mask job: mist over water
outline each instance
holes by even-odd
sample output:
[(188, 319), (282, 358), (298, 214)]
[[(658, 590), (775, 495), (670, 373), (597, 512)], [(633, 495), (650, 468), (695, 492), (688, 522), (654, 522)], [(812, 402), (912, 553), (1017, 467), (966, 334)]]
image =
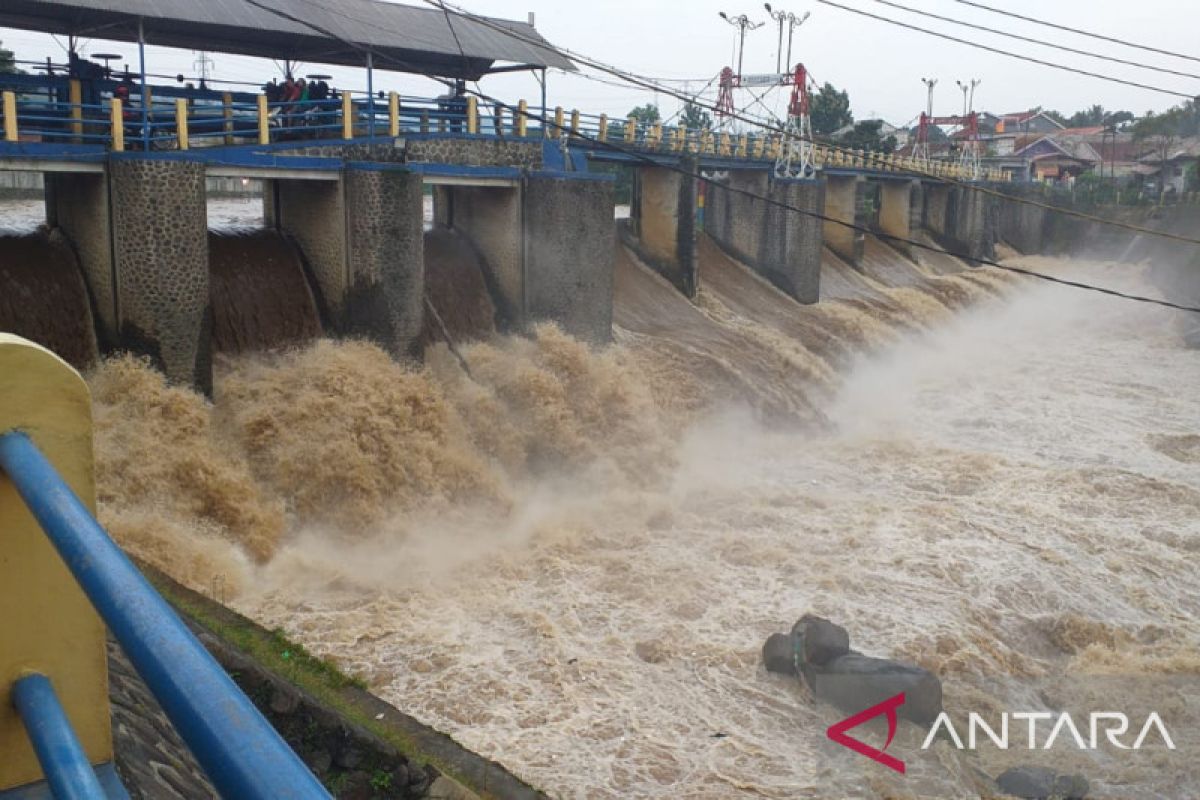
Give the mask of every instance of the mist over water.
[[(133, 359), (110, 361), (93, 373), (102, 520), (125, 546), (204, 592), (220, 591), (231, 605), (362, 676), (382, 697), (560, 798), (971, 797), (986, 791), (978, 775), (1029, 762), (1086, 774), (1097, 797), (1192, 797), (1200, 793), (1199, 715), (1200, 373), (1169, 312), (981, 270), (962, 275), (919, 253), (915, 264), (873, 241), (862, 273), (828, 261), (838, 298), (803, 309), (704, 242), (701, 295), (693, 306), (622, 249), (616, 275), (615, 346), (597, 352), (546, 326), (529, 338), (498, 337), (464, 346), (470, 379), (440, 346), (421, 370), (398, 365), (371, 344), (323, 341), (297, 350), (220, 358), (214, 403), (171, 387)], [(1158, 709), (1179, 750), (961, 754), (942, 743), (922, 754), (923, 732), (905, 723), (890, 750), (908, 761), (908, 776), (895, 775), (826, 740), (825, 729), (843, 714), (814, 702), (800, 683), (762, 670), (760, 645), (808, 611), (846, 625), (858, 650), (917, 662), (940, 674), (950, 712), (1122, 710), (1138, 721)], [(1141, 267), (1027, 258), (1020, 263), (1105, 283), (1140, 281)]]

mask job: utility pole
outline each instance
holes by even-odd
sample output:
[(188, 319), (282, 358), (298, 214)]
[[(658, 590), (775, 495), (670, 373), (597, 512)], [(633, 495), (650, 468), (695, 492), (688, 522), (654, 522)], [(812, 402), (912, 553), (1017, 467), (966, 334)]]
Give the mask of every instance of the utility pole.
[(744, 14), (732, 17), (721, 11), (719, 16), (733, 26), (739, 29), (739, 39), (737, 60), (738, 64), (736, 75), (740, 78), (742, 74), (744, 47), (745, 35), (747, 30), (755, 30), (763, 26), (765, 23), (756, 23), (752, 21)]
[(930, 159), (928, 139), (928, 134), (933, 116), (933, 92), (938, 80), (930, 78), (921, 78), (922, 83), (927, 87), (927, 108), (920, 121), (917, 146), (914, 151), (914, 157), (927, 163)]
[[(787, 70), (792, 70), (793, 66), (791, 61), (792, 47), (795, 29), (801, 25), (811, 16), (811, 12), (806, 12), (803, 16), (799, 17), (789, 12), (774, 10), (770, 3), (764, 3), (765, 8), (771, 18), (777, 21), (779, 29), (776, 72), (782, 74), (785, 66)], [(788, 38), (787, 57), (786, 61), (782, 61), (783, 51), (783, 29), (786, 22), (789, 29)]]
[(933, 94), (934, 88), (938, 82), (938, 79), (921, 78), (922, 83), (926, 85), (927, 89), (927, 114), (930, 118), (933, 116)]

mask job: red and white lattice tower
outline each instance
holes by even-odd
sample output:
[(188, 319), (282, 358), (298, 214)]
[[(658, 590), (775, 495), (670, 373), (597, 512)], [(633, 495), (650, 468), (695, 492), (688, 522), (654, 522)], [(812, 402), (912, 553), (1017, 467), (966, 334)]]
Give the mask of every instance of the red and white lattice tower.
[(790, 78), (792, 88), (788, 119), (775, 168), (775, 176), (779, 178), (803, 178), (810, 177), (815, 169), (812, 163), (813, 149), (813, 139), (810, 112), (810, 101), (807, 70), (803, 64), (797, 64)]
[(958, 115), (934, 117), (923, 112), (920, 117), (916, 144), (914, 151), (916, 157), (928, 162), (929, 132), (932, 125), (952, 125), (959, 126), (962, 140), (958, 162), (973, 178), (978, 178), (980, 173), (980, 155), (981, 143), (979, 133), (978, 114), (974, 112), (966, 115)]

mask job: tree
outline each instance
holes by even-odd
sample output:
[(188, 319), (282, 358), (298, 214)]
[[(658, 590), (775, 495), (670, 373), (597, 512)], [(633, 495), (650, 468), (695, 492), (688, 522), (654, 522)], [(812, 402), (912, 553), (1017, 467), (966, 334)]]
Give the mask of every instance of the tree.
[(1149, 112), (1133, 126), (1134, 140), (1150, 146), (1160, 168), (1158, 182), (1160, 197), (1165, 193), (1168, 179), (1167, 170), (1177, 142), (1180, 136), (1185, 134), (1187, 126), (1187, 117), (1194, 117), (1185, 106), (1172, 108), (1160, 114)]
[(853, 122), (853, 116), (850, 111), (850, 102), (847, 92), (838, 90), (827, 82), (813, 95), (810, 106), (810, 114), (814, 135), (828, 135), (841, 128)]
[(712, 117), (704, 108), (692, 102), (687, 102), (680, 117), (680, 123), (691, 130), (699, 130), (710, 129), (712, 126)]
[(851, 149), (890, 153), (896, 149), (897, 143), (896, 137), (892, 135), (883, 138), (881, 133), (883, 124), (882, 120), (865, 120), (857, 123), (851, 131), (841, 138), (841, 144)]
[(646, 105), (633, 108), (628, 114), (628, 117), (634, 118), (641, 124), (651, 125), (661, 121), (661, 115), (657, 105), (647, 103)]
[(17, 68), (13, 51), (0, 46), (0, 74), (16, 74), (22, 71)]

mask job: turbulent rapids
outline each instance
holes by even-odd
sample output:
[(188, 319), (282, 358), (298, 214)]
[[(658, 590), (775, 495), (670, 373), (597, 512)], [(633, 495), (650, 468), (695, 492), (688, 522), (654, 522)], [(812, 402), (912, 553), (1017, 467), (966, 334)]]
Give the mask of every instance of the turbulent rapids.
[[(825, 256), (822, 304), (802, 308), (703, 239), (700, 297), (692, 304), (624, 249), (618, 254), (614, 346), (594, 350), (547, 326), (526, 337), (501, 335), (471, 251), (449, 236), (429, 234), (431, 295), (471, 372), (467, 375), (432, 328), (425, 367), (398, 364), (371, 344), (321, 339), (315, 310), (305, 328), (279, 335), (308, 343), (253, 352), (269, 323), (235, 336), (218, 356), (214, 400), (171, 386), (132, 357), (112, 358), (92, 370), (101, 519), (126, 548), (205, 593), (219, 585), (229, 604), (339, 663), (386, 699), (558, 797), (963, 797), (983, 792), (980, 776), (1042, 757), (1025, 751), (918, 749), (925, 732), (904, 725), (891, 751), (906, 753), (909, 775), (894, 775), (825, 739), (839, 712), (813, 702), (800, 683), (764, 672), (758, 652), (765, 637), (808, 610), (839, 621), (876, 654), (913, 661), (941, 676), (950, 713), (1040, 709), (1082, 717), (1114, 702), (1139, 721), (1155, 709), (1179, 734), (1177, 753), (1053, 751), (1052, 768), (1088, 774), (1096, 797), (1196, 796), (1200, 791), (1196, 674), (1200, 667), (1200, 581), (1194, 567), (1200, 543), (1200, 375), (1167, 312), (1022, 280), (919, 252), (912, 258), (871, 240), (861, 270)], [(1143, 266), (1030, 258), (1020, 263), (1097, 280), (1140, 282)]]

